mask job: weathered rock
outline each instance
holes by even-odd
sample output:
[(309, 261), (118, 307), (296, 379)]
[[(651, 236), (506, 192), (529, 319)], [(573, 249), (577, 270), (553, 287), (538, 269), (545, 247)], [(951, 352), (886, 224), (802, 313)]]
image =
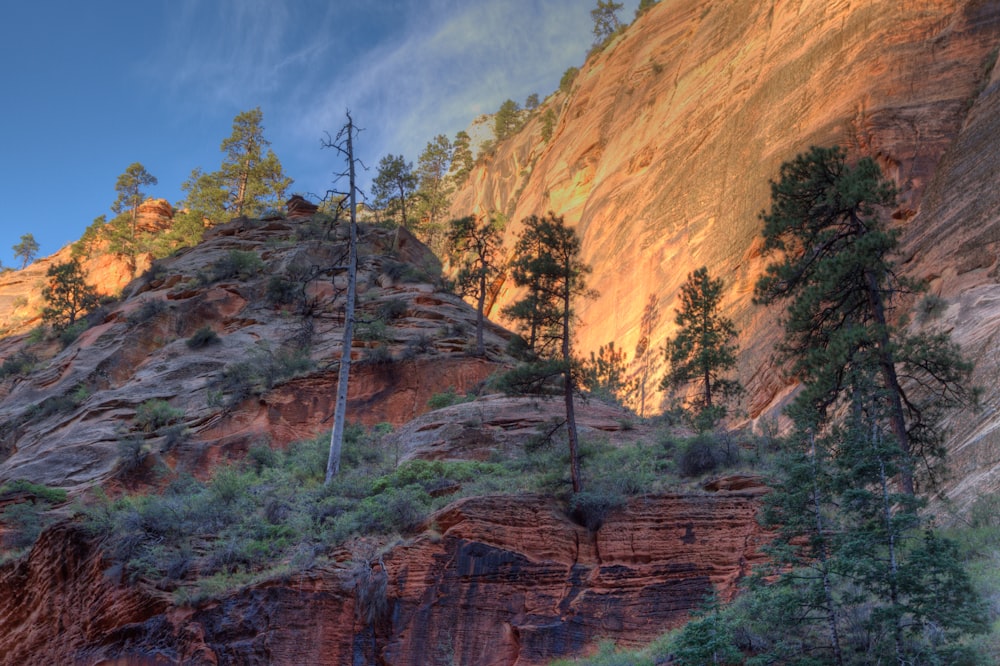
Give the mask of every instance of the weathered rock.
[[(414, 418), (387, 437), (387, 445), (400, 451), (400, 459), (458, 460), (463, 459), (487, 460), (499, 455), (515, 455), (523, 451), (525, 445), (545, 432), (557, 430), (565, 420), (565, 406), (561, 398), (504, 396), (494, 394), (433, 411)], [(577, 424), (582, 436), (599, 433), (613, 442), (633, 442), (649, 433), (649, 426), (640, 423), (625, 409), (593, 399), (585, 401), (578, 400)]]
[(390, 550), (372, 575), (386, 577), (385, 610), (369, 628), (358, 605), (358, 580), (349, 563), (331, 565), (253, 587), (192, 608), (174, 607), (167, 596), (142, 584), (124, 584), (89, 539), (69, 523), (48, 530), (28, 559), (0, 566), (0, 665), (32, 663), (110, 663), (125, 664), (208, 663), (327, 664), (374, 663), (398, 666), (449, 663), (497, 666), (527, 666), (586, 651), (597, 638), (614, 635), (621, 646), (639, 645), (683, 621), (711, 590), (729, 599), (737, 583), (761, 557), (758, 549), (764, 538), (756, 521), (754, 495), (733, 492), (722, 495), (664, 495), (633, 500), (627, 508), (610, 516), (595, 534), (573, 523), (547, 498), (495, 496), (462, 500), (437, 513), (430, 522), (440, 534), (422, 536)]
[[(34, 373), (0, 381), (0, 481), (15, 477), (80, 490), (116, 474), (122, 438), (140, 436), (145, 450), (175, 469), (210, 474), (214, 460), (244, 453), (249, 446), (263, 442), (279, 447), (330, 428), (344, 317), (346, 236), (339, 228), (331, 241), (316, 239), (281, 244), (295, 231), (289, 223), (235, 220), (212, 230), (203, 244), (160, 262), (156, 271), (135, 281), (125, 291), (126, 295), (66, 349), (29, 344), (23, 335), (0, 341), (0, 361), (26, 348), (40, 355)], [(488, 359), (468, 356), (475, 334), (475, 311), (458, 297), (438, 290), (432, 283), (435, 259), (428, 249), (408, 234), (374, 228), (364, 230), (359, 275), (358, 333), (351, 354), (353, 362), (347, 419), (370, 424), (387, 421), (398, 425), (426, 411), (429, 397), (450, 387), (463, 392), (473, 390), (500, 366), (508, 333), (490, 323), (486, 331)], [(164, 400), (183, 415), (175, 424), (186, 431), (179, 443), (162, 432), (145, 432), (134, 423), (137, 407), (150, 400)], [(233, 250), (257, 255), (261, 264), (244, 275), (230, 265)], [(269, 379), (270, 373), (283, 373), (295, 354), (303, 354), (315, 369)], [(216, 333), (219, 341), (193, 350), (187, 340), (206, 326)]]
[[(910, 251), (905, 270), (918, 277), (930, 277), (949, 303), (986, 304), (985, 291), (962, 291), (994, 280), (1000, 219), (994, 200), (998, 162), (995, 48), (1000, 39), (1000, 4), (975, 0), (863, 3), (670, 0), (656, 4), (582, 68), (569, 93), (550, 96), (518, 135), (499, 144), (455, 195), (452, 215), (507, 211), (506, 242), (511, 245), (524, 217), (552, 210), (577, 229), (582, 241), (582, 258), (594, 267), (588, 283), (601, 293), (596, 300), (578, 303), (580, 353), (611, 341), (631, 355), (644, 337), (643, 316), (649, 303), (657, 317), (646, 346), (656, 350), (675, 330), (673, 313), (679, 289), (688, 273), (704, 265), (727, 283), (722, 307), (740, 332), (739, 376), (749, 391), (745, 404), (751, 417), (774, 411), (787, 397), (791, 381), (772, 360), (780, 312), (752, 305), (753, 286), (762, 269), (758, 212), (769, 206), (769, 180), (777, 178), (780, 164), (813, 145), (844, 144), (851, 156), (872, 155), (901, 189), (900, 207), (894, 213)], [(956, 321), (955, 339), (989, 338), (994, 326), (976, 316)], [(993, 442), (975, 449), (981, 459), (997, 460), (995, 439), (980, 428), (971, 437)], [(543, 119), (549, 109), (559, 117), (549, 141), (541, 140)], [(517, 295), (510, 284), (500, 286), (493, 314)], [(963, 450), (967, 439), (955, 439), (949, 448)], [(660, 376), (649, 376), (651, 392)]]
[(288, 218), (309, 217), (315, 214), (320, 207), (308, 201), (300, 195), (293, 195), (286, 203), (286, 209)]

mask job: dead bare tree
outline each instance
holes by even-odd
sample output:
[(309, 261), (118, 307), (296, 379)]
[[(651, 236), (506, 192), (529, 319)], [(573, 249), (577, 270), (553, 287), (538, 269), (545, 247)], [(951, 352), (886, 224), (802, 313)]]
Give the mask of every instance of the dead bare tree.
[[(347, 263), (348, 282), (345, 309), (344, 324), (334, 415), (334, 424), (331, 436), (329, 455), (326, 469), (325, 482), (327, 486), (339, 472), (345, 425), (345, 419), (355, 319), (356, 282), (357, 278), (357, 242), (358, 236), (357, 225), (355, 161), (353, 142), (355, 136), (358, 131), (353, 122), (350, 111), (346, 111), (347, 121), (333, 140), (328, 136), (322, 143), (323, 148), (332, 148), (345, 158), (347, 165), (346, 171), (337, 174), (337, 180), (346, 176), (349, 180), (349, 189), (347, 193), (350, 210), (350, 224), (348, 264)], [(331, 191), (327, 195), (343, 194)]]

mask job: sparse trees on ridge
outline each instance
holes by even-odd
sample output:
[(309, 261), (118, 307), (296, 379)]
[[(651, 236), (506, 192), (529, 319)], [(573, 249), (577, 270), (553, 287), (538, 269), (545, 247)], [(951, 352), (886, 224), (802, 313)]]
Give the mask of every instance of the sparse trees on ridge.
[(511, 99), (507, 99), (501, 105), (494, 118), (494, 131), (497, 141), (502, 141), (515, 134), (521, 127), (521, 110), (519, 105)]
[(293, 181), (284, 175), (280, 161), (270, 148), (270, 142), (264, 138), (263, 115), (260, 107), (239, 114), (234, 118), (232, 134), (221, 143), (221, 149), (225, 155), (218, 177), (222, 187), (228, 194), (227, 209), (235, 217), (242, 215), (259, 216), (267, 206), (279, 206)]
[(412, 215), (412, 198), (419, 180), (413, 170), (412, 163), (408, 163), (402, 155), (387, 154), (379, 162), (377, 173), (372, 182), (372, 192), (375, 207), (385, 210), (389, 216), (398, 215), (398, 224), (407, 228), (411, 226), (410, 216)]
[(24, 269), (36, 257), (39, 250), (39, 245), (31, 233), (25, 233), (20, 238), (20, 242), (12, 247), (15, 258), (21, 258), (22, 262), (21, 268)]
[(139, 207), (147, 196), (144, 187), (157, 184), (157, 179), (149, 173), (141, 163), (132, 163), (118, 178), (115, 187), (118, 196), (110, 209), (118, 215), (112, 222), (112, 251), (116, 254), (125, 257), (132, 272), (136, 270), (136, 258), (140, 250), (137, 225)]

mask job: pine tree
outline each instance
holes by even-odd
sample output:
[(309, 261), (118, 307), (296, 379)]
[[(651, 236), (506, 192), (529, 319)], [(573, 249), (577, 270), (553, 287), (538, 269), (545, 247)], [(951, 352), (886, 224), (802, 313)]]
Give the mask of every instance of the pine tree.
[(423, 153), (419, 156), (416, 172), (417, 180), (418, 214), (421, 220), (421, 230), (432, 248), (440, 250), (439, 241), (441, 234), (441, 219), (450, 204), (451, 187), (447, 177), (451, 164), (453, 146), (445, 135), (437, 135), (434, 140), (428, 143)]
[[(772, 183), (772, 211), (762, 214), (765, 255), (777, 255), (756, 285), (755, 301), (767, 304), (790, 300), (786, 316), (784, 353), (792, 360), (793, 371), (806, 386), (798, 399), (812, 404), (818, 414), (827, 415), (846, 392), (845, 378), (860, 355), (878, 360), (879, 384), (895, 440), (910, 459), (901, 468), (901, 479), (906, 492), (914, 494), (914, 460), (930, 462), (942, 455), (937, 417), (941, 409), (973, 401), (974, 397), (963, 385), (972, 367), (964, 361), (954, 344), (941, 335), (910, 335), (892, 323), (891, 312), (898, 294), (915, 290), (915, 286), (898, 275), (891, 257), (898, 244), (898, 233), (886, 227), (880, 211), (895, 204), (897, 194), (872, 158), (864, 158), (851, 168), (842, 149), (814, 147), (782, 166), (780, 180)], [(909, 378), (917, 389), (905, 389), (903, 380)]]
[[(523, 385), (540, 386), (557, 374), (561, 378), (569, 448), (571, 482), (575, 494), (583, 491), (579, 463), (579, 440), (576, 425), (574, 398), (575, 386), (572, 351), (573, 301), (579, 297), (592, 297), (596, 294), (586, 288), (586, 276), (592, 269), (579, 259), (580, 241), (572, 228), (566, 226), (563, 219), (550, 212), (547, 217), (532, 216), (524, 220), (524, 228), (516, 244), (515, 259), (511, 266), (511, 274), (517, 287), (527, 287), (529, 293), (504, 312), (521, 320), (523, 325), (531, 330), (532, 350), (543, 349), (547, 354), (516, 373)], [(537, 344), (544, 338), (545, 344)]]
[(242, 215), (259, 216), (268, 207), (278, 207), (283, 201), (287, 190), (293, 181), (284, 174), (282, 166), (276, 155), (268, 147), (271, 143), (264, 138), (263, 115), (260, 107), (239, 114), (234, 118), (232, 134), (222, 142), (220, 148), (225, 155), (219, 173), (212, 175), (218, 182), (211, 183), (195, 181), (195, 186), (204, 185), (207, 193), (219, 185), (227, 193), (226, 210), (231, 216), (238, 217)]
[(501, 105), (494, 118), (494, 131), (497, 141), (502, 141), (515, 134), (521, 127), (521, 123), (520, 106), (513, 100), (507, 99)]
[(493, 282), (502, 272), (501, 258), (503, 225), (503, 218), (499, 216), (484, 220), (468, 217), (452, 220), (450, 224), (449, 240), (458, 268), (456, 283), (462, 295), (475, 297), (477, 310), (476, 345), (476, 353), (480, 356), (485, 354), (484, 339), (483, 335), (484, 329), (485, 305)]
[(411, 226), (412, 206), (412, 198), (418, 182), (418, 176), (414, 173), (412, 163), (408, 163), (402, 155), (394, 155), (390, 154), (385, 156), (380, 160), (376, 176), (372, 182), (372, 194), (374, 198), (374, 205), (378, 208), (386, 211), (389, 216), (398, 215), (398, 225), (408, 228)]
[(474, 164), (474, 159), (471, 147), (471, 138), (466, 131), (459, 131), (456, 135), (453, 144), (452, 160), (451, 164), (452, 176), (456, 185), (460, 187), (466, 181), (470, 174)]
[(120, 221), (116, 253), (127, 258), (130, 268), (134, 273), (136, 265), (136, 256), (138, 252), (139, 235), (137, 227), (138, 209), (147, 196), (143, 190), (145, 186), (157, 184), (157, 179), (149, 173), (141, 163), (133, 163), (118, 177), (115, 187), (118, 196), (110, 209), (117, 214), (126, 217)]
[(42, 311), (42, 319), (58, 330), (63, 330), (73, 326), (81, 315), (96, 307), (98, 300), (96, 289), (86, 283), (84, 273), (78, 261), (74, 258), (67, 262), (53, 265), (47, 271), (48, 282), (43, 289), (42, 295), (47, 304)]
[(13, 248), (15, 258), (21, 257), (22, 261), (22, 271), (35, 257), (39, 250), (39, 245), (31, 233), (26, 233), (20, 237), (20, 243), (14, 245)]
[(709, 429), (727, 413), (722, 402), (739, 394), (743, 390), (738, 381), (720, 376), (735, 367), (738, 347), (732, 340), (736, 337), (735, 327), (731, 320), (720, 315), (718, 311), (723, 289), (723, 280), (711, 278), (706, 267), (702, 267), (689, 275), (681, 290), (681, 307), (676, 312), (675, 322), (679, 328), (677, 334), (666, 343), (665, 354), (670, 367), (661, 384), (661, 389), (674, 389), (693, 383), (698, 389), (697, 394), (687, 400), (695, 415), (695, 421), (701, 429)]
[(591, 11), (591, 16), (594, 22), (593, 31), (595, 39), (595, 44), (600, 44), (615, 34), (622, 27), (619, 19), (616, 13), (621, 10), (624, 5), (613, 0), (598, 0), (596, 8)]

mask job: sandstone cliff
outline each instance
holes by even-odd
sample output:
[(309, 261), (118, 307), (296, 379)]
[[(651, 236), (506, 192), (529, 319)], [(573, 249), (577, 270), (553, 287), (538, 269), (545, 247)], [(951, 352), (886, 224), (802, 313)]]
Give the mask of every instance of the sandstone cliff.
[(124, 664), (307, 664), (338, 666), (349, 664), (527, 666), (586, 650), (596, 639), (612, 635), (623, 645), (640, 645), (684, 621), (713, 585), (723, 599), (732, 594), (738, 581), (760, 558), (761, 533), (754, 517), (757, 493), (753, 489), (709, 495), (645, 496), (609, 518), (596, 534), (570, 522), (551, 501), (537, 496), (469, 498), (431, 517), (440, 536), (424, 536), (391, 549), (372, 569), (345, 561), (260, 585), (193, 608), (176, 608), (164, 594), (144, 584), (125, 585), (86, 536), (70, 524), (48, 530), (29, 558), (0, 566), (0, 664), (49, 663)]
[[(741, 332), (740, 376), (749, 392), (745, 406), (752, 418), (776, 407), (788, 392), (788, 382), (770, 360), (780, 314), (751, 305), (752, 288), (761, 268), (758, 213), (769, 204), (769, 179), (776, 178), (779, 165), (811, 145), (844, 144), (853, 156), (873, 155), (903, 191), (894, 215), (907, 242), (906, 270), (933, 280), (932, 288), (950, 307), (938, 325), (949, 327), (973, 358), (991, 357), (999, 214), (992, 202), (998, 157), (995, 145), (998, 92), (994, 67), (1000, 36), (1000, 4), (973, 0), (923, 0), (919, 2), (787, 2), (662, 0), (584, 66), (569, 92), (551, 95), (518, 135), (502, 144), (476, 168), (454, 200), (452, 214), (505, 212), (510, 220), (508, 242), (519, 232), (522, 218), (552, 210), (576, 227), (600, 298), (580, 305), (579, 349), (583, 353), (609, 341), (632, 353), (645, 333), (642, 318), (655, 321), (649, 336), (655, 350), (672, 331), (678, 287), (690, 272), (705, 264), (727, 283), (724, 307)], [(951, 448), (993, 470), (1000, 459), (991, 416), (981, 415), (957, 432)], [(550, 140), (542, 141), (542, 116), (550, 108), (559, 116)], [(495, 312), (513, 296), (510, 285), (500, 288)], [(982, 477), (992, 489), (1000, 487), (995, 470)], [(992, 360), (980, 369), (980, 381), (993, 376)]]

